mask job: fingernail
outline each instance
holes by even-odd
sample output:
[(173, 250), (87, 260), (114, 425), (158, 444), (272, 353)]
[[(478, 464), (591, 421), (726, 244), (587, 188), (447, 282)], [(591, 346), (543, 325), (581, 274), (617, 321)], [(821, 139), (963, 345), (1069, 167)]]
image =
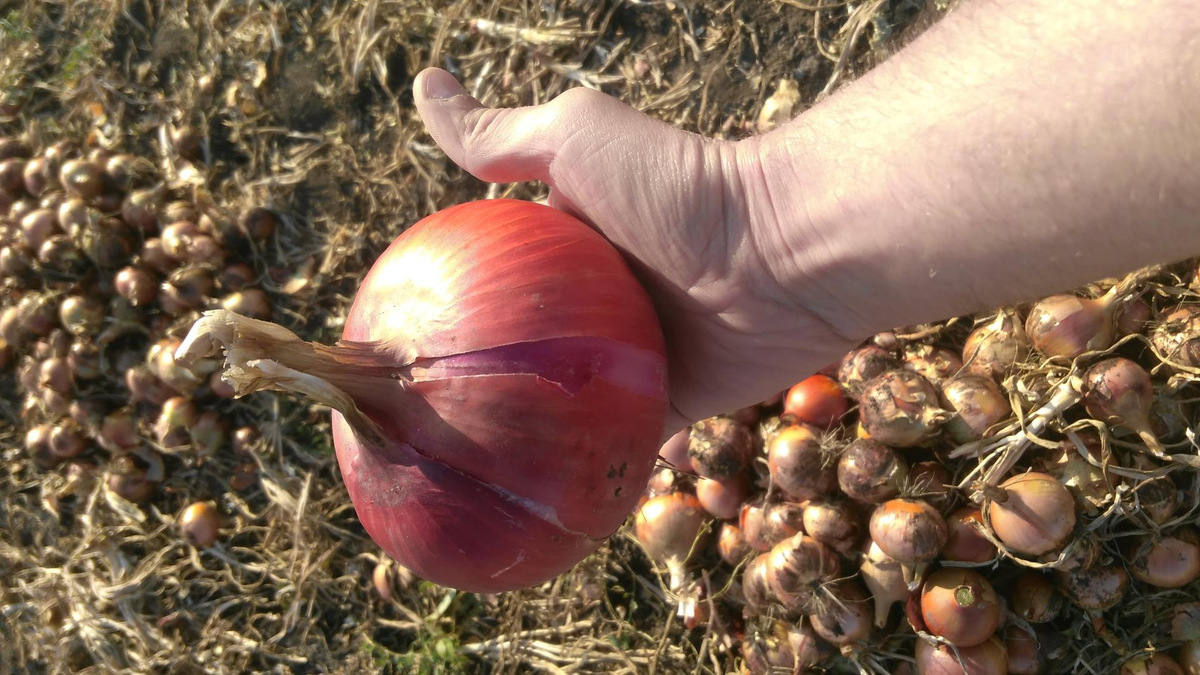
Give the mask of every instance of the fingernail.
[(466, 92), (456, 79), (445, 70), (430, 70), (425, 80), (425, 93), (428, 98), (436, 100), (445, 100)]

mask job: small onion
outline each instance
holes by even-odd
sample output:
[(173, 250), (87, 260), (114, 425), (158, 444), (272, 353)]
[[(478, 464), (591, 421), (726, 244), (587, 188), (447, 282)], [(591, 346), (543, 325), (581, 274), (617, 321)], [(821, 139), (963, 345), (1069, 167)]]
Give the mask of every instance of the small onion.
[(96, 438), (98, 444), (103, 448), (111, 452), (116, 453), (133, 448), (140, 442), (136, 426), (136, 418), (131, 408), (122, 408), (106, 415), (101, 423), (99, 433)]
[(87, 260), (84, 254), (67, 235), (55, 235), (46, 240), (38, 250), (38, 260), (43, 266), (66, 275), (73, 276), (82, 274), (87, 269)]
[(213, 545), (219, 537), (220, 519), (215, 503), (211, 502), (196, 502), (186, 507), (179, 518), (179, 526), (183, 537), (188, 544), (200, 548), (205, 548)]
[(127, 300), (135, 307), (146, 305), (153, 301), (157, 295), (158, 289), (158, 284), (151, 272), (141, 268), (132, 266), (121, 269), (114, 277), (114, 286), (118, 294)]
[(685, 430), (677, 433), (667, 440), (659, 451), (660, 457), (671, 470), (689, 474), (695, 473), (688, 454), (688, 448), (690, 435), (689, 431)]
[(782, 621), (773, 621), (768, 630), (748, 633), (741, 646), (741, 652), (749, 675), (773, 675), (777, 673), (803, 673), (803, 666), (799, 663), (790, 642), (788, 625)]
[(1005, 675), (1009, 672), (1007, 652), (999, 640), (993, 637), (979, 645), (957, 649), (957, 653), (948, 646), (935, 644), (927, 640), (919, 638), (916, 642), (915, 658), (919, 675)]
[(199, 216), (199, 213), (191, 202), (185, 201), (174, 201), (167, 204), (162, 211), (162, 215), (166, 222), (170, 222), (187, 221), (196, 222)]
[(1157, 325), (1151, 334), (1151, 343), (1163, 358), (1173, 363), (1188, 367), (1200, 367), (1200, 305), (1183, 305), (1158, 318)]
[(90, 224), (79, 233), (78, 240), (85, 255), (100, 268), (109, 269), (121, 266), (129, 260), (139, 246), (139, 237), (135, 230), (117, 218), (103, 217), (94, 224)]
[(162, 207), (163, 196), (161, 190), (153, 189), (133, 191), (126, 199), (121, 212), (122, 219), (131, 226), (139, 229), (148, 234), (157, 232), (159, 227), (160, 211)]
[(69, 412), (70, 418), (82, 426), (88, 429), (98, 429), (99, 426), (107, 412), (108, 408), (102, 401), (96, 400), (74, 400), (71, 404)]
[(777, 432), (768, 443), (768, 466), (772, 483), (791, 499), (798, 500), (810, 499), (836, 490), (837, 480), (835, 468), (829, 464), (818, 433), (813, 428), (802, 425), (787, 425)]
[(223, 374), (219, 369), (210, 374), (208, 382), (208, 386), (211, 392), (219, 398), (230, 399), (236, 398), (236, 391), (232, 385), (223, 378)]
[(963, 368), (963, 363), (958, 354), (945, 348), (927, 344), (915, 344), (908, 346), (905, 350), (903, 367), (920, 375), (935, 386), (940, 387)]
[(40, 367), (39, 378), (39, 385), (59, 393), (67, 394), (73, 392), (73, 374), (66, 358), (60, 357), (55, 357), (43, 361)]
[(160, 445), (164, 447), (176, 447), (184, 445), (189, 442), (190, 430), (197, 420), (198, 413), (194, 404), (191, 400), (181, 397), (172, 397), (163, 404), (161, 412), (155, 426), (155, 433)]
[(139, 257), (140, 263), (161, 274), (168, 274), (178, 267), (178, 261), (167, 253), (160, 238), (151, 238), (144, 241)]
[[(871, 626), (871, 613), (867, 594), (858, 582), (852, 579), (844, 579), (823, 587), (817, 597), (817, 604), (821, 606), (823, 611), (814, 612), (808, 618), (816, 634), (837, 646), (849, 645), (861, 640), (869, 634)], [(833, 600), (826, 600), (825, 594), (831, 595)]]
[(793, 416), (798, 422), (821, 428), (829, 428), (838, 424), (850, 407), (850, 403), (837, 381), (825, 375), (817, 374), (804, 380), (790, 389), (785, 397), (784, 412)]
[(748, 428), (728, 418), (715, 417), (698, 422), (692, 426), (688, 444), (688, 455), (694, 469), (699, 476), (719, 480), (729, 479), (743, 472), (749, 464), (753, 448), (753, 436)]
[(1012, 311), (1002, 310), (988, 323), (977, 326), (966, 339), (963, 351), (963, 360), (967, 371), (1002, 381), (1017, 364), (1024, 362), (1030, 351), (1030, 345), (1023, 326)]
[(948, 530), (948, 540), (940, 555), (947, 560), (963, 562), (980, 563), (991, 561), (996, 557), (997, 548), (981, 534), (973, 523), (983, 524), (981, 509), (971, 506), (965, 506), (956, 511), (946, 519)]
[(764, 512), (760, 536), (769, 548), (780, 542), (804, 531), (803, 526), (803, 520), (804, 504), (791, 502), (778, 502), (769, 505)]
[(230, 477), (229, 482), (231, 489), (240, 492), (246, 491), (255, 485), (258, 481), (258, 476), (257, 465), (251, 462), (246, 462), (236, 466), (234, 470), (234, 474)]
[(26, 143), (16, 138), (0, 137), (0, 160), (6, 160), (16, 158), (28, 158), (32, 155), (32, 151)]
[(984, 376), (967, 374), (950, 379), (942, 387), (941, 402), (954, 416), (946, 422), (943, 428), (947, 435), (956, 442), (966, 444), (980, 439), (988, 429), (1012, 415), (1011, 405), (993, 379)]
[(989, 519), (996, 536), (1011, 550), (1030, 555), (1040, 555), (1059, 548), (1070, 538), (1076, 522), (1074, 498), (1066, 487), (1054, 477), (1043, 473), (1031, 472), (1008, 479), (999, 489), (989, 488)]
[(721, 481), (702, 478), (697, 480), (695, 490), (697, 499), (705, 510), (710, 514), (719, 519), (732, 519), (738, 516), (742, 503), (751, 493), (750, 481), (745, 474), (740, 474), (732, 478)]
[(843, 500), (833, 500), (818, 498), (808, 502), (803, 509), (803, 520), (804, 530), (808, 535), (847, 556), (858, 547), (862, 532), (861, 516), (850, 502)]
[(199, 414), (189, 431), (192, 446), (198, 451), (205, 454), (213, 454), (224, 445), (228, 437), (228, 424), (224, 417), (216, 411), (209, 410)]
[(24, 439), (24, 446), (27, 453), (38, 465), (44, 468), (51, 468), (57, 465), (60, 458), (51, 451), (50, 438), (54, 428), (48, 424), (41, 424), (27, 430)]
[(255, 427), (247, 426), (243, 426), (234, 431), (232, 438), (232, 445), (235, 453), (244, 456), (250, 456), (261, 442), (262, 438), (261, 434)]
[(189, 221), (179, 221), (170, 224), (163, 228), (161, 235), (163, 250), (172, 257), (179, 260), (185, 260), (190, 239), (201, 234), (197, 225)]
[(104, 169), (99, 163), (89, 160), (73, 160), (65, 162), (62, 166), (60, 174), (60, 182), (68, 193), (86, 199), (94, 199), (103, 194), (108, 186)]
[(191, 310), (199, 309), (204, 306), (213, 288), (213, 280), (211, 274), (202, 267), (184, 267), (175, 271), (160, 286), (160, 305), (162, 300), (166, 300), (176, 306)]
[(1181, 647), (1178, 660), (1180, 665), (1183, 669), (1184, 675), (1200, 675), (1200, 639), (1194, 639), (1187, 642)]
[(24, 190), (33, 197), (39, 197), (49, 188), (57, 184), (57, 177), (52, 169), (51, 163), (45, 157), (35, 157), (27, 162), (23, 171)]
[(1037, 637), (1031, 634), (1018, 624), (1009, 624), (1003, 632), (1006, 652), (1008, 660), (1008, 674), (1013, 675), (1037, 675), (1042, 671), (1043, 661)]
[(1139, 334), (1144, 334), (1153, 314), (1153, 310), (1147, 302), (1139, 297), (1131, 300), (1117, 311), (1115, 315), (1115, 326), (1118, 337)]
[(109, 489), (116, 494), (133, 503), (145, 502), (155, 492), (164, 475), (162, 459), (157, 453), (143, 452), (136, 455), (130, 454), (119, 455), (109, 463), (110, 473), (107, 481)]
[(1010, 596), (1010, 606), (1017, 615), (1030, 623), (1039, 624), (1051, 621), (1061, 613), (1064, 604), (1062, 596), (1057, 593), (1049, 577), (1034, 570), (1026, 569), (1016, 578)]
[(645, 502), (637, 512), (635, 519), (636, 536), (652, 559), (666, 565), (671, 576), (670, 588), (677, 591), (683, 588), (686, 581), (685, 565), (694, 552), (702, 549), (695, 544), (708, 518), (694, 495), (678, 492), (653, 498)]
[(1155, 454), (1163, 454), (1162, 445), (1153, 433), (1149, 418), (1151, 407), (1154, 401), (1154, 393), (1149, 374), (1135, 362), (1119, 357), (1113, 357), (1095, 364), (1085, 372), (1082, 389), (1084, 406), (1090, 415), (1108, 424), (1124, 426), (1136, 432)]
[(258, 242), (264, 242), (274, 231), (278, 222), (278, 218), (275, 213), (268, 209), (260, 207), (255, 207), (244, 212), (239, 221), (239, 229), (252, 240)]
[(1200, 602), (1177, 603), (1171, 625), (1171, 639), (1184, 641), (1200, 639)]
[(1162, 525), (1173, 518), (1178, 504), (1177, 489), (1174, 483), (1168, 475), (1147, 480), (1138, 486), (1135, 490), (1138, 502), (1138, 512), (1147, 517), (1158, 525)]
[(109, 184), (119, 191), (127, 192), (135, 186), (145, 181), (154, 175), (154, 166), (148, 159), (128, 154), (119, 154), (109, 157), (105, 164), (105, 171)]
[(269, 319), (272, 313), (270, 300), (262, 289), (256, 288), (247, 288), (230, 294), (221, 299), (221, 306), (225, 309), (252, 318), (263, 320)]
[(1152, 654), (1136, 657), (1124, 663), (1121, 668), (1120, 675), (1185, 675), (1184, 669), (1172, 658), (1161, 652), (1156, 652)]
[(201, 160), (203, 138), (201, 134), (196, 128), (185, 125), (171, 129), (169, 136), (172, 148), (179, 157), (191, 161)]
[(771, 600), (771, 592), (768, 579), (769, 553), (760, 553), (746, 566), (742, 579), (742, 589), (743, 597), (747, 605), (752, 608), (762, 609), (767, 607)]
[(1182, 527), (1169, 534), (1165, 534), (1153, 540), (1149, 535), (1133, 547), (1129, 569), (1132, 575), (1139, 580), (1159, 588), (1177, 588), (1185, 586), (1200, 578), (1200, 537), (1194, 528)]
[(22, 159), (9, 159), (0, 161), (0, 190), (10, 193), (21, 193), (25, 190), (24, 174), (26, 167), (26, 162)]
[(902, 564), (884, 553), (873, 540), (868, 540), (865, 545), (860, 570), (860, 574), (872, 595), (874, 604), (874, 622), (876, 627), (883, 628), (887, 623), (891, 607), (898, 602), (906, 602), (910, 593)]
[(257, 282), (258, 276), (252, 267), (244, 263), (234, 263), (224, 268), (217, 276), (217, 286), (227, 292), (238, 291)]
[(1001, 614), (996, 594), (990, 583), (974, 570), (962, 568), (944, 568), (929, 576), (922, 589), (920, 601), (922, 620), (930, 633), (944, 638), (959, 647), (968, 647), (980, 644), (991, 637), (1000, 624)]
[(95, 343), (85, 340), (73, 343), (67, 357), (69, 367), (76, 378), (82, 380), (92, 380), (100, 378), (103, 374), (101, 353), (99, 348)]
[(125, 384), (130, 393), (130, 403), (136, 403), (144, 401), (155, 405), (160, 406), (174, 395), (173, 391), (154, 375), (146, 365), (138, 364), (126, 370), (124, 376)]
[(39, 251), (46, 241), (61, 231), (58, 219), (57, 213), (47, 209), (39, 209), (29, 213), (20, 220), (20, 227), (24, 243), (30, 250)]
[(1067, 598), (1082, 609), (1092, 611), (1101, 611), (1109, 609), (1120, 603), (1129, 587), (1130, 577), (1123, 567), (1116, 566), (1093, 565), (1089, 567), (1077, 569), (1067, 572), (1059, 571), (1056, 575), (1059, 587)]
[(77, 198), (70, 198), (62, 202), (57, 209), (58, 225), (69, 234), (76, 236), (92, 223), (99, 221), (99, 215), (92, 211), (84, 200)]
[(924, 500), (894, 499), (879, 505), (870, 517), (869, 530), (872, 539), (886, 555), (902, 563), (919, 563), (935, 559), (948, 541), (948, 528), (941, 514)]
[(909, 447), (917, 445), (933, 437), (942, 423), (949, 419), (949, 414), (938, 407), (938, 394), (930, 383), (914, 372), (903, 370), (893, 370), (877, 377), (866, 384), (860, 400), (860, 417), (862, 425), (871, 438), (893, 447)]
[(753, 551), (746, 542), (739, 526), (731, 522), (724, 522), (718, 532), (717, 543), (719, 555), (725, 562), (731, 565), (738, 565)]
[(908, 474), (908, 465), (893, 449), (873, 439), (856, 439), (845, 448), (838, 461), (837, 472), (838, 484), (842, 491), (852, 498), (867, 503), (880, 503), (896, 496), (905, 482)]
[(785, 608), (794, 611), (804, 611), (812, 600), (818, 586), (837, 577), (839, 570), (838, 556), (831, 548), (802, 533), (777, 543), (769, 553), (767, 568), (767, 580), (773, 595)]
[(1099, 299), (1084, 298), (1071, 295), (1057, 295), (1049, 297), (1035, 304), (1027, 317), (1025, 330), (1034, 348), (1046, 356), (1072, 359), (1086, 352), (1105, 349), (1112, 345), (1115, 335), (1114, 314), (1118, 306), (1115, 301), (1117, 288), (1115, 286), (1108, 294)]
[(59, 306), (59, 314), (62, 325), (71, 333), (77, 335), (94, 332), (104, 319), (105, 309), (102, 304), (91, 298), (78, 295), (72, 295), (63, 299)]
[(846, 355), (840, 365), (837, 379), (853, 399), (858, 399), (861, 395), (867, 382), (887, 372), (901, 367), (901, 363), (895, 355), (875, 345), (868, 345), (852, 351)]

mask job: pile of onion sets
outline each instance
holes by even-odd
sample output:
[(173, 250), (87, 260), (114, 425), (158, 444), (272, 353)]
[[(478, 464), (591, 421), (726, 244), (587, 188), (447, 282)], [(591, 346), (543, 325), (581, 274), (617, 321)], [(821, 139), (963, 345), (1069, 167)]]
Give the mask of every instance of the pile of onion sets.
[(637, 503), (654, 467), (667, 412), (667, 378), (663, 336), (650, 300), (618, 252), (592, 229), (563, 212), (529, 202), (493, 199), (451, 207), (425, 218), (398, 237), (374, 264), (358, 290), (339, 343), (329, 346), (305, 342), (284, 328), (224, 310), (207, 311), (175, 351), (175, 360), (186, 366), (225, 354), (224, 379), (240, 396), (263, 389), (292, 392), (333, 408), (333, 439), (344, 480), (360, 520), (373, 539), (402, 566), (430, 581), (468, 591), (491, 592), (525, 588), (551, 579), (585, 558), (622, 525)]
[(831, 365), (768, 401), (697, 423), (667, 443), (638, 510), (634, 535), (660, 574), (662, 589), (693, 641), (750, 673), (895, 673), (989, 675), (1083, 672), (1200, 674), (1200, 477), (1195, 433), (1200, 393), (1200, 278), (1195, 261), (1140, 271), (1028, 305), (879, 333)]

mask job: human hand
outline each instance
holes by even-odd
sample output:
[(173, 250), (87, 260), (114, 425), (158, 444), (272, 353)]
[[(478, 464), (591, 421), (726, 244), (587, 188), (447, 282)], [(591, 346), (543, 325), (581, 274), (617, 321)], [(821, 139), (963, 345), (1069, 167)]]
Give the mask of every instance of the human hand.
[(855, 343), (832, 299), (779, 280), (797, 278), (796, 261), (806, 258), (784, 244), (783, 223), (773, 212), (754, 138), (738, 143), (710, 140), (671, 127), (596, 91), (575, 87), (543, 105), (515, 109), (488, 109), (466, 92), (448, 72), (432, 68), (421, 73), (414, 84), (416, 106), (436, 142), (455, 163), (481, 180), (493, 182), (540, 180), (550, 186), (549, 205), (573, 214), (605, 235), (624, 255), (654, 300), (667, 340), (672, 411), (666, 431), (668, 435), (695, 421), (761, 401), (835, 360)]

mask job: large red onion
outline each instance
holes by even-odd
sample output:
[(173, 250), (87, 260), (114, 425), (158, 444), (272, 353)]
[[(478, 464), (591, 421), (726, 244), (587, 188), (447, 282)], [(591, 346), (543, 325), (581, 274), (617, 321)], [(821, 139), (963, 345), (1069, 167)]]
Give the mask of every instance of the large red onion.
[(586, 225), (549, 207), (511, 200), (492, 200), (453, 207), (430, 216), (406, 231), (376, 262), (360, 288), (339, 344), (331, 347), (303, 342), (284, 328), (218, 310), (205, 314), (179, 350), (188, 360), (227, 347), (227, 374), (242, 395), (265, 388), (299, 392), (334, 408), (333, 433), (339, 464), (359, 517), (374, 540), (403, 566), (436, 583), (471, 591), (493, 592), (532, 586), (565, 571), (595, 549), (622, 524), (636, 504), (654, 466), (668, 408), (664, 340), (650, 300), (616, 250)]

